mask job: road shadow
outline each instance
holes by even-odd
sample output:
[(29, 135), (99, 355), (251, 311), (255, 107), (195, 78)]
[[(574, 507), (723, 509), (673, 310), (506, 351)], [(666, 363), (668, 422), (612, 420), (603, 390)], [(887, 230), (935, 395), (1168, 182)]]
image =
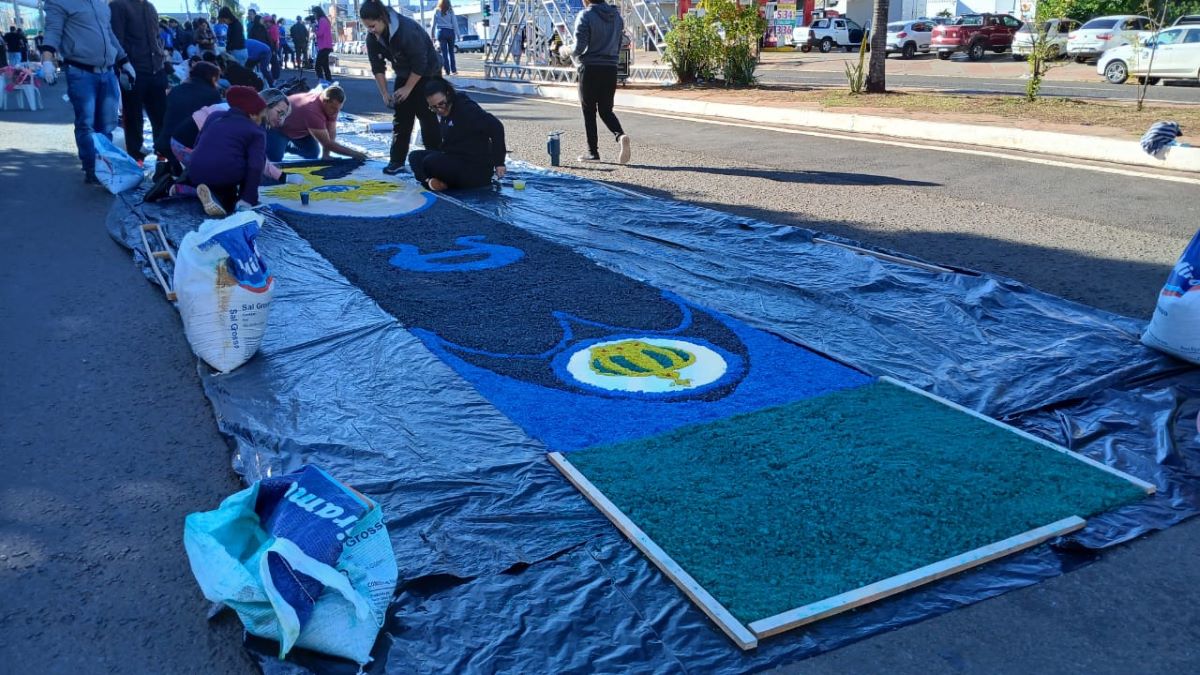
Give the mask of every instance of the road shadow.
[(1043, 291), (1081, 304), (1130, 317), (1148, 320), (1154, 310), (1159, 292), (1171, 269), (1170, 265), (1101, 257), (1019, 241), (1002, 240), (977, 234), (956, 232), (882, 230), (867, 223), (809, 218), (794, 212), (696, 199), (683, 199), (668, 192), (629, 182), (606, 181), (611, 185), (658, 199), (681, 201), (697, 206), (773, 224), (794, 226), (854, 241), (867, 248), (884, 250), (906, 258), (912, 258), (954, 269), (964, 269), (1010, 278)]
[(698, 166), (682, 167), (639, 164), (628, 164), (629, 168), (668, 172), (689, 172), (738, 177), (759, 178), (776, 182), (860, 186), (897, 186), (920, 187), (941, 187), (939, 183), (890, 177), (870, 174), (830, 171), (787, 170), (761, 168), (702, 167)]

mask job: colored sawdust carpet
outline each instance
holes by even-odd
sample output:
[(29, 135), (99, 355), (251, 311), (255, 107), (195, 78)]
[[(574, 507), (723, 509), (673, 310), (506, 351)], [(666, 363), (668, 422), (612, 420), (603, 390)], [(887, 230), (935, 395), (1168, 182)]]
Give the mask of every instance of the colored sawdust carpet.
[(385, 218), (399, 217), (428, 208), (437, 198), (414, 184), (380, 174), (383, 163), (375, 161), (362, 162), (344, 161), (335, 163), (317, 162), (300, 162), (287, 164), (282, 167), (290, 176), (299, 177), (302, 182), (265, 186), (260, 189), (261, 201), (280, 211), (292, 211), (317, 215), (350, 216), (365, 218)]
[(871, 584), (1072, 516), (1087, 517), (1145, 497), (1144, 491), (1131, 483), (1003, 428), (887, 382), (877, 382), (727, 419), (681, 428), (658, 436), (574, 452), (569, 461), (741, 622), (749, 623)]
[(870, 382), (869, 377), (804, 348), (600, 266), (570, 248), (440, 199), (429, 208), (395, 219), (340, 217), (285, 211), (280, 216), (352, 282), (393, 315), (511, 419), (553, 450), (565, 451), (652, 435), (688, 424), (726, 417)]

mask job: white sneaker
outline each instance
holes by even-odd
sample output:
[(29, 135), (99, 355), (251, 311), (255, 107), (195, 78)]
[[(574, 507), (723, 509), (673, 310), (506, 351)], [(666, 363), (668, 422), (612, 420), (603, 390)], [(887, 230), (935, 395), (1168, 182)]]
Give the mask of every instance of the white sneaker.
[(196, 187), (197, 195), (203, 206), (205, 213), (210, 216), (216, 218), (223, 218), (228, 215), (226, 211), (214, 198), (209, 187), (206, 185), (202, 184)]
[(620, 147), (619, 154), (617, 159), (618, 163), (623, 165), (628, 163), (631, 158), (631, 141), (629, 135), (623, 133), (618, 137), (617, 141)]
[(601, 160), (598, 154), (587, 153), (589, 154), (580, 155), (577, 159), (577, 161), (582, 162), (597, 162), (601, 161)]

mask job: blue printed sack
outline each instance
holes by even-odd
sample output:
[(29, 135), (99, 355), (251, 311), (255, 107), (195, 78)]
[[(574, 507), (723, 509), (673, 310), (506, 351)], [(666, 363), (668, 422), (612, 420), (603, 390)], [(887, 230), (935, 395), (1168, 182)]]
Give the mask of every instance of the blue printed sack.
[(229, 497), (214, 511), (190, 514), (185, 520), (184, 541), (192, 570), (206, 598), (232, 607), (251, 634), (279, 641), (281, 659), (295, 646), (366, 663), (386, 613), (399, 574), (379, 505), (341, 483), (316, 466), (309, 465), (295, 473), (264, 479)]
[(1141, 340), (1145, 345), (1195, 363), (1200, 363), (1200, 232), (1198, 230), (1174, 267), (1160, 293), (1154, 314)]
[(140, 185), (144, 178), (143, 168), (132, 157), (118, 147), (104, 135), (93, 132), (92, 137), (96, 152), (95, 174), (97, 178), (111, 193), (115, 195)]
[(264, 218), (253, 211), (244, 211), (220, 220), (205, 220), (197, 231), (185, 235), (179, 248), (174, 273), (174, 285), (178, 299), (178, 306), (189, 343), (197, 355), (215, 369), (223, 373), (231, 371), (249, 360), (258, 350), (267, 328), (274, 283), (265, 260), (256, 247), (256, 239)]

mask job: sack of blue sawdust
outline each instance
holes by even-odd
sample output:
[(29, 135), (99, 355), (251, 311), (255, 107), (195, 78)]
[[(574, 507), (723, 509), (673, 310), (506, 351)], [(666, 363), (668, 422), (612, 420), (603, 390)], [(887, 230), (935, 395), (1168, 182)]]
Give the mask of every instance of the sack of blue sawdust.
[(281, 659), (295, 646), (366, 664), (396, 586), (398, 571), (380, 506), (312, 464), (294, 473), (267, 478), (225, 499), (215, 511), (189, 514), (185, 521), (184, 542), (192, 570), (206, 598), (234, 609), (249, 633), (279, 642)]
[(143, 168), (133, 158), (102, 134), (93, 133), (92, 137), (96, 152), (95, 174), (100, 183), (114, 195), (140, 185), (144, 178)]
[(174, 275), (174, 286), (186, 335), (196, 355), (218, 371), (226, 373), (242, 365), (256, 353), (266, 331), (274, 284), (266, 261), (257, 250), (256, 241), (264, 217), (252, 211), (244, 211), (220, 220), (205, 220), (197, 231), (189, 232), (182, 240), (177, 256)]
[(1200, 363), (1200, 231), (1197, 231), (1171, 272), (1160, 293), (1154, 314), (1141, 339), (1143, 344), (1195, 363)]

